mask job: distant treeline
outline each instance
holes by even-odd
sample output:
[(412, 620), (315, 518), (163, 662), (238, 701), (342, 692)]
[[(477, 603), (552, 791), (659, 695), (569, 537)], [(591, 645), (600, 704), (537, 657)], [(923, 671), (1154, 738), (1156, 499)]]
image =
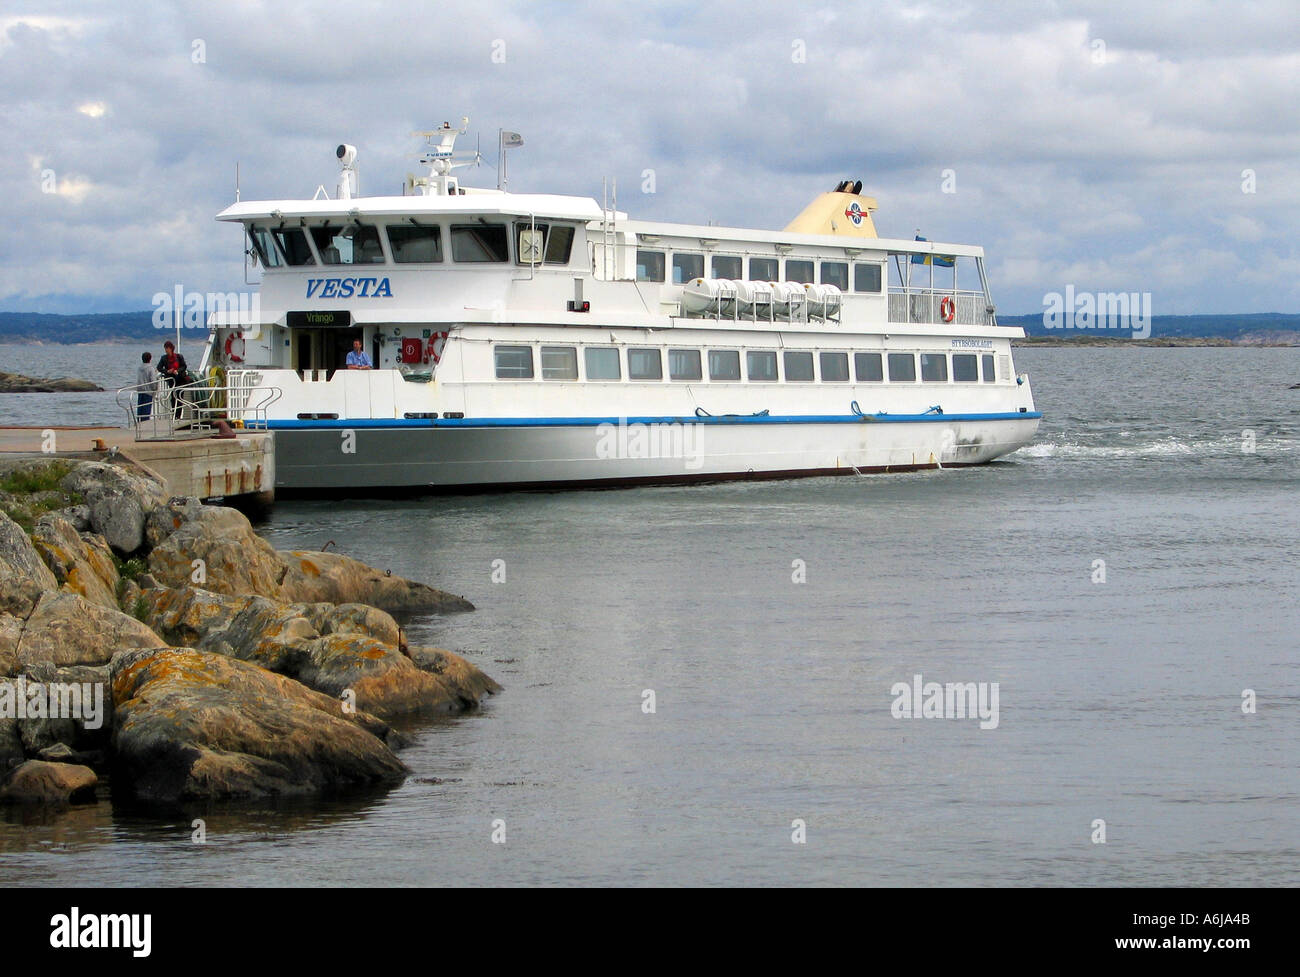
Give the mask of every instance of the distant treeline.
[(102, 314), (68, 315), (25, 313), (0, 313), (0, 343), (29, 342), (50, 342), (70, 344), (104, 342), (137, 339), (155, 339), (159, 333), (153, 323), (153, 310), (136, 312)]
[[(1252, 333), (1300, 331), (1300, 314), (1262, 313), (1252, 314), (1157, 316), (1151, 317), (1151, 336), (1156, 337), (1220, 337), (1232, 340)], [(1098, 326), (1089, 329), (1071, 328), (1047, 328), (1044, 323), (1044, 314), (1014, 316), (998, 315), (1000, 325), (1022, 327), (1027, 335), (1066, 338), (1072, 335), (1116, 336), (1117, 330)]]
[[(24, 342), (89, 343), (154, 338), (160, 333), (153, 325), (153, 310), (139, 312), (77, 315), (62, 315), (27, 313), (0, 313), (0, 343)], [(1230, 340), (1249, 334), (1300, 331), (1300, 314), (1264, 313), (1260, 314), (1224, 315), (1153, 316), (1151, 336), (1222, 337)], [(1089, 329), (1047, 329), (1041, 314), (998, 317), (1002, 325), (1023, 327), (1027, 335), (1065, 338), (1071, 335), (1115, 335), (1117, 330), (1100, 327)]]

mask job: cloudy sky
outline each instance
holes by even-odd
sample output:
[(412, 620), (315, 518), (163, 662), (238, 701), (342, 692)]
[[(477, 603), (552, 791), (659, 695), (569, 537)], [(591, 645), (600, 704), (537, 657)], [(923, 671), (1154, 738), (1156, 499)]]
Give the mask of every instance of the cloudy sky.
[[(830, 4), (692, 2), (652, 3), (367, 2), (71, 3), (4, 0), (0, 5), (0, 119), (5, 135), (0, 190), (8, 233), (0, 239), (0, 311), (124, 311), (146, 308), (157, 291), (230, 289), (242, 286), (241, 234), (211, 218), (232, 200), (238, 160), (244, 199), (310, 196), (318, 183), (335, 188), (337, 142), (357, 144), (361, 193), (396, 193), (420, 146), (410, 132), (469, 115), (468, 149), (480, 133), (486, 165), (463, 173), (465, 183), (494, 186), (497, 128), (521, 131), (527, 144), (510, 155), (510, 189), (600, 196), (603, 177), (618, 179), (620, 208), (639, 218), (780, 228), (814, 195), (851, 176), (878, 199), (881, 235), (980, 244), (986, 249), (995, 300), (1004, 313), (1040, 312), (1049, 290), (1150, 291), (1155, 313), (1300, 311), (1300, 2), (1251, 3), (926, 2)], [(654, 194), (641, 192), (645, 170), (654, 170)]]

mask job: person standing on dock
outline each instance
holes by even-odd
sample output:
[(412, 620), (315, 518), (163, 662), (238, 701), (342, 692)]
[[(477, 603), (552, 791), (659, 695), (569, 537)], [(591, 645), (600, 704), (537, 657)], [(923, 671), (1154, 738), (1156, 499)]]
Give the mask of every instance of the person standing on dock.
[(153, 369), (150, 365), (152, 358), (151, 352), (145, 350), (141, 357), (141, 364), (137, 370), (137, 418), (141, 421), (150, 419), (152, 411), (154, 385), (156, 381)]
[(373, 369), (373, 365), (369, 356), (362, 348), (363, 344), (361, 339), (353, 339), (353, 350), (347, 354), (345, 364), (348, 369), (368, 370)]
[[(177, 386), (186, 383), (188, 368), (183, 356), (177, 353), (173, 342), (169, 340), (164, 343), (164, 354), (158, 363), (157, 371), (162, 377), (170, 394)], [(172, 394), (175, 401), (174, 408), (174, 416), (179, 418), (181, 409), (180, 399)]]

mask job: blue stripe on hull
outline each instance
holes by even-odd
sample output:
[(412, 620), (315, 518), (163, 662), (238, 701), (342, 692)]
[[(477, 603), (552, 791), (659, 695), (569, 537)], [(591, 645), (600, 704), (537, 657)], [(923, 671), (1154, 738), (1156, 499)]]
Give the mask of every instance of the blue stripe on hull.
[(602, 425), (637, 424), (826, 424), (849, 423), (898, 423), (1013, 420), (1040, 419), (1043, 415), (1038, 411), (946, 414), (794, 415), (779, 416), (761, 415), (593, 417), (549, 418), (422, 418), (286, 419), (270, 420), (267, 425), (272, 429), (330, 429), (436, 427), (459, 428), (516, 427), (593, 427)]

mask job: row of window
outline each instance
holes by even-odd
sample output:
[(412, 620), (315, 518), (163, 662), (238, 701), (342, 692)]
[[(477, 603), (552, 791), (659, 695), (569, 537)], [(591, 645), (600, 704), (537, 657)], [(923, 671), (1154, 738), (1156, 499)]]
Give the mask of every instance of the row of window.
[[(744, 269), (745, 259), (737, 255), (710, 255), (708, 277), (716, 279), (759, 281), (785, 281), (811, 284), (818, 280), (814, 273), (820, 271), (820, 283), (834, 285), (843, 292), (849, 292), (850, 263), (846, 261), (815, 260), (802, 258), (748, 257), (748, 275)], [(705, 254), (675, 251), (671, 256), (672, 284), (683, 284), (697, 278), (705, 278)], [(637, 250), (637, 280), (645, 282), (665, 282), (668, 257), (667, 252), (654, 250)], [(871, 262), (853, 262), (852, 267), (853, 292), (878, 293), (882, 291), (882, 265)]]
[[(252, 246), (265, 267), (325, 265), (385, 264), (385, 247), (395, 263), (438, 263), (444, 261), (443, 230), (440, 225), (414, 223), (384, 226), (357, 223), (320, 225), (305, 227), (266, 227), (253, 224), (248, 228)], [(451, 261), (465, 263), (506, 262), (510, 260), (510, 226), (500, 223), (482, 221), (448, 226)], [(574, 225), (521, 222), (514, 224), (516, 261), (521, 264), (568, 264), (576, 230)]]
[[(891, 383), (917, 382), (918, 373), (922, 382), (979, 382), (996, 383), (995, 358), (992, 354), (853, 352), (851, 358), (855, 382), (884, 382), (886, 372)], [(850, 377), (849, 352), (781, 350), (751, 349), (744, 351), (745, 378), (750, 381), (823, 382), (848, 382)], [(675, 381), (702, 381), (706, 361), (709, 381), (741, 381), (742, 351), (737, 349), (671, 349), (667, 350), (668, 378)], [(618, 347), (588, 346), (581, 348), (586, 381), (620, 381), (623, 377), (623, 353)], [(579, 359), (577, 346), (540, 346), (540, 376), (545, 380), (579, 380)], [(534, 349), (530, 346), (500, 345), (494, 346), (496, 378), (521, 380), (534, 378)], [(626, 373), (628, 380), (661, 381), (664, 377), (663, 349), (630, 347), (626, 351)]]

